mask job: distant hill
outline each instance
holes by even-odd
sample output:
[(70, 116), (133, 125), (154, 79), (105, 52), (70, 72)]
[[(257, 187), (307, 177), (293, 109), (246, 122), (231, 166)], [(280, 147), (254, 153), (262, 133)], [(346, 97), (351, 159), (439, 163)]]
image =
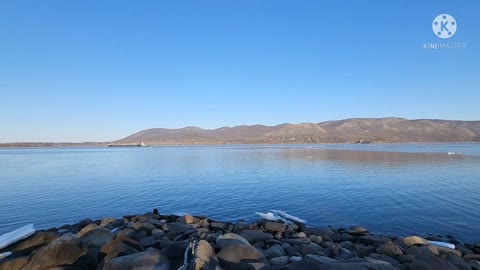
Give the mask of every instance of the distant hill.
[(0, 147), (51, 147), (74, 146), (105, 146), (111, 143), (118, 144), (136, 144), (142, 142), (149, 145), (201, 145), (224, 144), (297, 144), (320, 143), (388, 143), (413, 142), (480, 142), (480, 121), (467, 121), (433, 120), (429, 119), (411, 120), (400, 118), (354, 118), (349, 119), (317, 123), (283, 124), (272, 126), (257, 125), (226, 127), (210, 130), (197, 127), (188, 127), (176, 129), (155, 128), (144, 130), (119, 140), (112, 142), (62, 143), (16, 143), (0, 144)]
[(401, 118), (378, 118), (372, 119), (360, 118), (342, 120), (317, 123), (285, 124), (274, 126), (265, 126), (261, 125), (226, 127), (212, 130), (203, 129), (196, 127), (189, 127), (177, 129), (171, 129), (157, 128), (144, 130), (117, 141), (114, 143), (137, 143), (142, 141), (146, 144), (155, 145), (181, 145), (222, 144), (289, 144), (312, 143), (368, 143), (372, 142), (385, 143), (410, 142), (480, 142), (480, 121), (420, 120), (409, 120)]

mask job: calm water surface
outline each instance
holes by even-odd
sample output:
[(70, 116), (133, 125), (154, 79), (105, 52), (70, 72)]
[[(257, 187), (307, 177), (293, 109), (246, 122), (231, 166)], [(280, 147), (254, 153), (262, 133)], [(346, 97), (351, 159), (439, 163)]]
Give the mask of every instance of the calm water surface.
[[(311, 225), (322, 226), (328, 225), (339, 226), (361, 225), (376, 233), (403, 235), (432, 233), (453, 235), (464, 241), (480, 240), (480, 148), (480, 144), (409, 144), (387, 145), (324, 145), (284, 147), (280, 146), (228, 146), (120, 148), (80, 148), (0, 149), (0, 234), (33, 222), (38, 228), (47, 228), (77, 221), (84, 218), (97, 218), (147, 212), (157, 207), (163, 213), (185, 212), (205, 215), (225, 221), (244, 219), (250, 221), (256, 219), (254, 212), (280, 209), (307, 220)], [(447, 152), (457, 152), (463, 155), (448, 155)]]

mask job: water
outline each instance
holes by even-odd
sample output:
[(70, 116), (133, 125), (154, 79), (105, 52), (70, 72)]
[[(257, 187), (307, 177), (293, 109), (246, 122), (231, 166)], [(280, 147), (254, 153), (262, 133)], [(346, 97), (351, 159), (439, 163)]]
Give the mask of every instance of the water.
[[(56, 227), (86, 218), (96, 218), (148, 212), (157, 207), (161, 213), (185, 212), (204, 215), (224, 221), (255, 220), (254, 211), (282, 210), (306, 220), (312, 225), (319, 226), (331, 225), (345, 227), (360, 224), (375, 233), (401, 235), (450, 234), (464, 241), (475, 241), (480, 239), (480, 144), (429, 144), (353, 145), (336, 144), (308, 146), (233, 146), (118, 148), (78, 148), (0, 149), (0, 235), (29, 223), (33, 223), (40, 228)], [(464, 155), (448, 155), (447, 152), (458, 152)]]

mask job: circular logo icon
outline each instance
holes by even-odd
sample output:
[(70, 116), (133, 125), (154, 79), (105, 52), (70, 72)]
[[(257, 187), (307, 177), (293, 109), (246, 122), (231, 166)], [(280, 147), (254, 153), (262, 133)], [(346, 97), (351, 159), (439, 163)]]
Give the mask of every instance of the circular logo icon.
[(454, 17), (448, 14), (441, 14), (436, 17), (433, 21), (432, 25), (432, 29), (435, 35), (440, 38), (445, 39), (451, 38), (455, 33), (457, 29), (457, 23)]

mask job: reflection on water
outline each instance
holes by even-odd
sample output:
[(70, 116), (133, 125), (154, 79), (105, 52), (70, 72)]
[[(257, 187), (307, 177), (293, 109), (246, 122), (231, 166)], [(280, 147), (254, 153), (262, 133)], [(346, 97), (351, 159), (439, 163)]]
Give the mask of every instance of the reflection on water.
[[(480, 219), (478, 194), (480, 194), (480, 144), (455, 144), (355, 145), (339, 145), (305, 146), (241, 146), (114, 148), (6, 149), (0, 149), (0, 234), (30, 222), (42, 227), (57, 226), (87, 217), (95, 218), (145, 212), (157, 207), (164, 213), (183, 212), (208, 215), (221, 220), (256, 219), (253, 212), (281, 209), (305, 219), (312, 225), (335, 225), (339, 226), (362, 225), (374, 232), (405, 235), (431, 233), (450, 234), (466, 240), (480, 240), (478, 226)], [(447, 152), (460, 152), (464, 155), (448, 155)]]

